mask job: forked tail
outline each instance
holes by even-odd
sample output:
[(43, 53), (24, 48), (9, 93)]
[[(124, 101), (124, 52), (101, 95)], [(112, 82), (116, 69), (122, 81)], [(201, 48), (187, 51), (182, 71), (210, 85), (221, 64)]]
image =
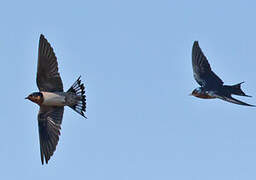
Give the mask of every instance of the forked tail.
[(81, 77), (80, 75), (79, 77), (75, 82), (69, 89), (67, 92), (73, 93), (79, 97), (79, 99), (77, 103), (74, 105), (68, 107), (70, 107), (78, 113), (82, 115), (82, 116), (86, 118), (86, 116), (84, 114), (86, 110), (86, 101), (85, 90), (84, 90), (85, 88), (83, 82), (82, 84), (80, 79)]
[(242, 82), (235, 85), (231, 86), (226, 86), (231, 94), (242, 96), (250, 97), (252, 96), (247, 95), (243, 92), (241, 88), (241, 84), (245, 82)]

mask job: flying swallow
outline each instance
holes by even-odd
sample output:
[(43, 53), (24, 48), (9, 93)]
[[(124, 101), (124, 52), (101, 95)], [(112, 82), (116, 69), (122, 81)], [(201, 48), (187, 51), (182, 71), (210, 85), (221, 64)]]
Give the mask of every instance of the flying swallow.
[(39, 91), (31, 94), (25, 98), (39, 105), (38, 122), (40, 147), (41, 161), (43, 165), (45, 159), (46, 165), (56, 149), (59, 139), (64, 109), (64, 106), (67, 106), (71, 108), (81, 115), (86, 118), (84, 114), (86, 110), (86, 98), (85, 94), (84, 85), (81, 81), (79, 77), (71, 87), (65, 93), (63, 90), (63, 84), (60, 75), (58, 71), (58, 66), (57, 59), (53, 50), (53, 49), (43, 35), (40, 35), (38, 54), (38, 60), (36, 81)]
[(193, 90), (194, 91), (190, 94), (192, 95), (199, 98), (207, 99), (211, 99), (218, 98), (223, 100), (226, 101), (240, 105), (250, 106), (254, 106), (238, 100), (232, 97), (232, 95), (237, 95), (241, 96), (252, 97), (247, 95), (241, 90), (241, 85), (243, 82), (239, 83), (235, 85), (223, 85), (223, 81), (212, 71), (209, 63), (207, 59), (203, 53), (197, 41), (195, 41), (193, 45), (192, 52), (192, 59), (193, 75), (198, 84), (201, 86)]

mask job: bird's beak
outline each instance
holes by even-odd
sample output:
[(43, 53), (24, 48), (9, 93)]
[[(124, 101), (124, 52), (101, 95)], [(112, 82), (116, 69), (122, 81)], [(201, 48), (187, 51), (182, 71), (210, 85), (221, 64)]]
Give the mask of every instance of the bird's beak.
[(190, 93), (189, 96), (192, 96), (192, 93)]
[(28, 97), (25, 97), (25, 99), (28, 99)]

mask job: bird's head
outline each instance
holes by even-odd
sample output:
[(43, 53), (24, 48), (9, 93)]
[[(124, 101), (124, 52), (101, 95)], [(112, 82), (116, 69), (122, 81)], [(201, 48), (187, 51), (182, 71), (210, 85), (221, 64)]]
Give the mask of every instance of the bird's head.
[(202, 92), (202, 90), (199, 86), (198, 88), (194, 89), (190, 95), (197, 97), (199, 97)]
[(24, 99), (28, 99), (33, 102), (39, 105), (43, 102), (43, 94), (40, 92), (35, 92), (31, 94)]

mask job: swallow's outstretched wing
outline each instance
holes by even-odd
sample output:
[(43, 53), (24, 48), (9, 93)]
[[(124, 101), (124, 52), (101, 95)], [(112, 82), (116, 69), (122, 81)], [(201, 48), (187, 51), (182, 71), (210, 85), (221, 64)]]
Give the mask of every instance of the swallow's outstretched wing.
[(236, 99), (231, 96), (225, 97), (219, 96), (217, 97), (225, 101), (236, 104), (241, 105), (255, 107), (254, 105), (248, 104), (239, 100)]
[(193, 74), (195, 79), (200, 86), (205, 87), (218, 87), (223, 85), (223, 81), (212, 71), (209, 63), (207, 59), (199, 46), (198, 41), (195, 41), (193, 45), (192, 52), (192, 60)]
[(47, 165), (50, 158), (53, 154), (56, 149), (57, 144), (58, 144), (61, 126), (64, 109), (64, 107), (41, 106), (39, 112), (38, 116), (39, 136), (40, 145), (41, 161), (43, 165), (45, 160)]
[(38, 58), (37, 77), (36, 79), (37, 85), (40, 91), (45, 91), (52, 92), (56, 91), (63, 92), (63, 86), (62, 81), (60, 75), (58, 71), (58, 66), (57, 59), (53, 50), (53, 49), (46, 39), (45, 39), (43, 35), (41, 33), (39, 43)]

